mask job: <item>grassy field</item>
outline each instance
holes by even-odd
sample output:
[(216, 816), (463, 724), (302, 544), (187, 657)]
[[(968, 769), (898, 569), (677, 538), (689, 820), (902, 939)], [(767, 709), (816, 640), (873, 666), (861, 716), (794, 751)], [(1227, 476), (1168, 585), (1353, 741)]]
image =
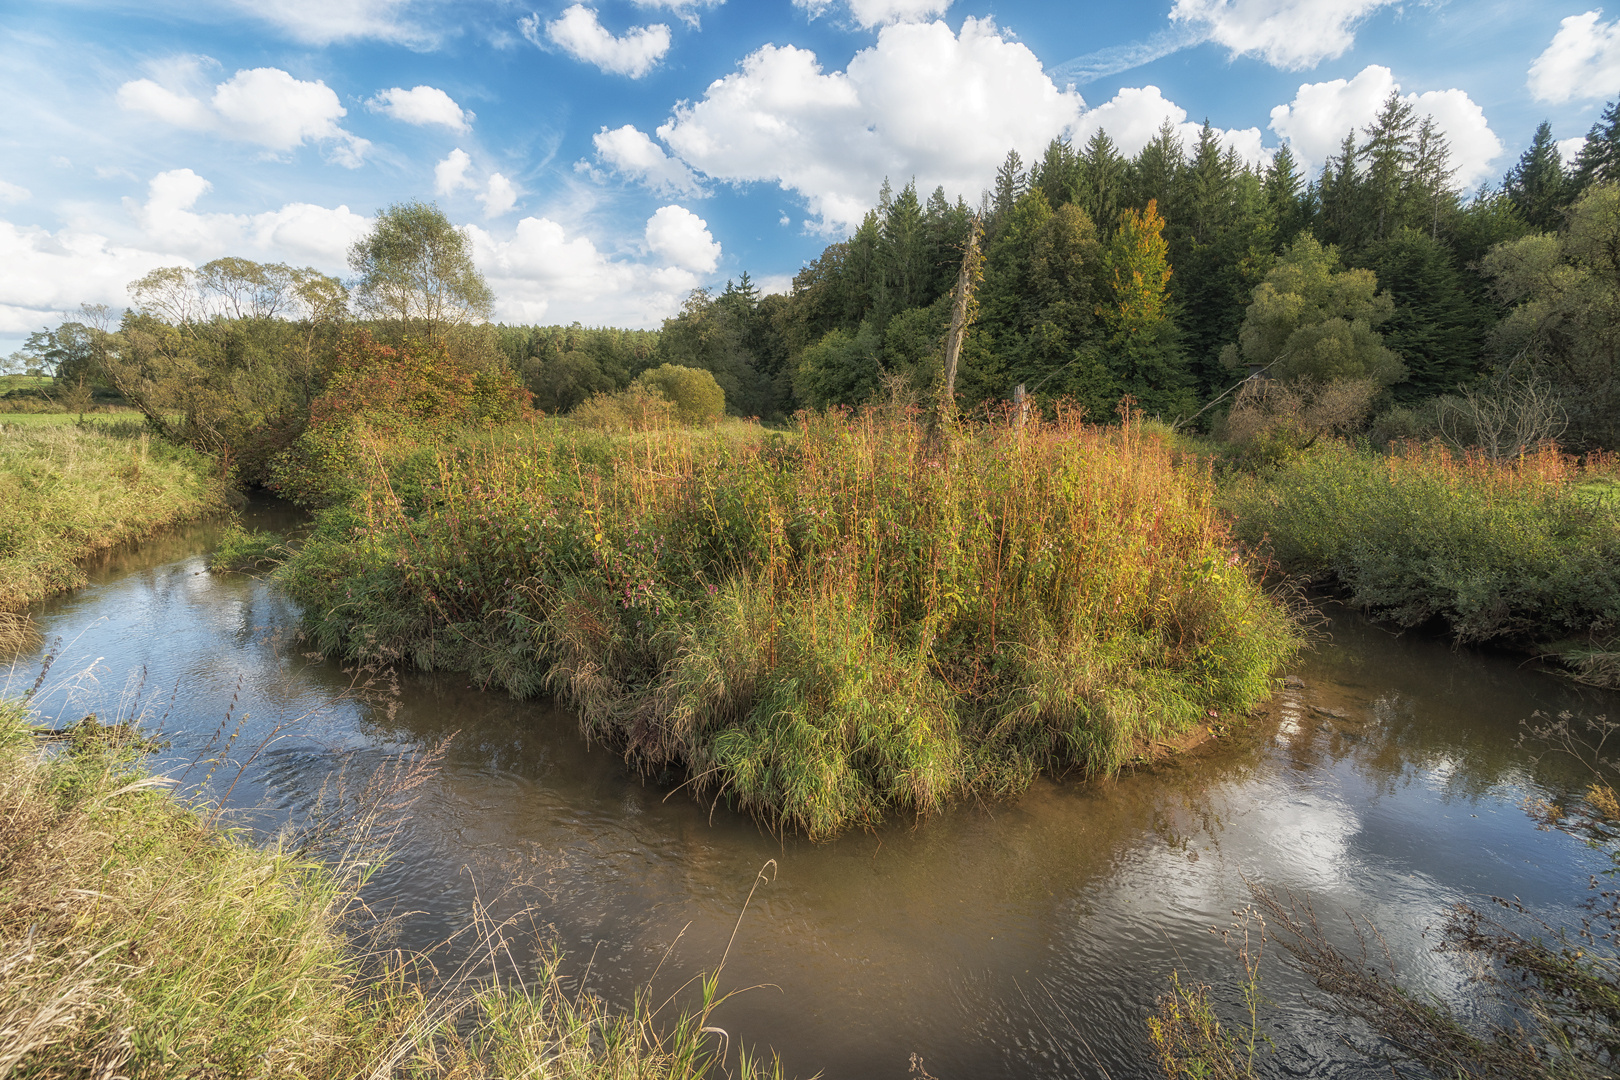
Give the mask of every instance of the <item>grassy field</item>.
[(577, 707), (587, 734), (619, 748), (645, 773), (687, 775), (694, 791), (818, 839), (895, 813), (927, 815), (957, 797), (1019, 793), (1044, 769), (1104, 774), (1211, 716), (1241, 712), (1271, 694), (1271, 671), (1296, 645), (1292, 623), (1224, 533), (1208, 473), (1135, 425), (1102, 430), (1068, 417), (1052, 424), (934, 432), (910, 417), (868, 410), (807, 418), (791, 436), (739, 428), (602, 437), (560, 425), (500, 430), (467, 445), (374, 455), (354, 470), (365, 491), (324, 515), (316, 536), (278, 573), (319, 648), (344, 657), (461, 671), (522, 696), (549, 690)]
[[(63, 411), (39, 413), (0, 413), (0, 427), (9, 426), (23, 428), (56, 427), (80, 424), (81, 417), (77, 414)], [(94, 412), (86, 413), (82, 418), (84, 423), (104, 426), (115, 425), (142, 424), (142, 415), (137, 409), (119, 406), (103, 406)]]
[[(701, 979), (702, 1005), (690, 1014), (661, 1016), (647, 999), (623, 1013), (562, 987), (555, 960), (543, 958), (520, 982), (484, 969), (447, 973), (431, 996), (418, 989), (427, 958), (367, 949), (371, 917), (357, 895), (382, 853), (366, 839), (383, 803), (366, 804), (338, 838), (349, 842), (322, 860), (299, 848), (296, 831), (280, 846), (260, 848), (213, 826), (209, 808), (188, 806), (166, 791), (174, 782), (141, 771), (129, 729), (81, 724), (49, 754), (38, 749), (24, 705), (0, 700), (0, 1043), (0, 1075), (23, 1077), (167, 1076), (348, 1078), (357, 1076), (471, 1080), (518, 1076), (689, 1080), (712, 1075), (751, 1078), (775, 1075), (774, 1063), (722, 1057), (710, 1015), (723, 1000), (716, 975)], [(419, 772), (409, 767), (380, 798), (394, 808)]]
[(0, 375), (0, 397), (15, 390), (25, 390), (48, 389), (54, 386), (55, 380), (49, 376), (37, 376), (18, 374)]
[(25, 604), (82, 584), (85, 579), (80, 563), (86, 557), (166, 525), (224, 508), (225, 489), (210, 458), (170, 446), (127, 423), (110, 427), (0, 425), (0, 611), (12, 611)]
[(1505, 463), (1456, 454), (1436, 445), (1406, 447), (1387, 455), (1358, 451), (1343, 443), (1330, 443), (1268, 474), (1238, 477), (1227, 489), (1223, 500), (1236, 518), (1238, 536), (1268, 548), (1285, 569), (1339, 585), (1354, 603), (1403, 627), (1440, 626), (1463, 642), (1494, 642), (1544, 648), (1565, 657), (1580, 676), (1611, 686), (1620, 671), (1620, 491), (1612, 457), (1578, 461), (1549, 448)]

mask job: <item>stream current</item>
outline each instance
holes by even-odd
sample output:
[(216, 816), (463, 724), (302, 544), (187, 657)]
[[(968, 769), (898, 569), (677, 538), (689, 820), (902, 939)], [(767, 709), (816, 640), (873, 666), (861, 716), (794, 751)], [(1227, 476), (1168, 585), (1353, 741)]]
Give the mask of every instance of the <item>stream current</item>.
[[(1239, 965), (1216, 934), (1248, 900), (1246, 881), (1304, 892), (1341, 942), (1345, 911), (1369, 918), (1382, 930), (1405, 985), (1468, 1006), (1469, 972), (1425, 935), (1454, 901), (1516, 896), (1552, 921), (1575, 920), (1608, 856), (1561, 832), (1540, 830), (1521, 807), (1531, 797), (1560, 802), (1583, 785), (1578, 766), (1516, 745), (1533, 713), (1620, 717), (1620, 696), (1577, 686), (1505, 656), (1454, 649), (1443, 641), (1392, 634), (1338, 609), (1327, 638), (1288, 668), (1305, 685), (1282, 692), (1250, 727), (1170, 762), (1105, 781), (1044, 780), (1015, 802), (963, 805), (923, 824), (905, 821), (819, 845), (767, 835), (750, 820), (633, 776), (612, 750), (587, 745), (565, 709), (472, 688), (464, 676), (403, 674), (391, 700), (357, 698), (342, 667), (299, 651), (296, 610), (260, 579), (206, 570), (220, 526), (200, 523), (105, 557), (86, 588), (32, 609), (41, 637), (10, 664), (12, 694), (32, 686), (47, 651), (55, 658), (36, 698), (48, 721), (141, 711), (172, 740), (151, 767), (172, 774), (220, 752), (219, 730), (239, 731), (210, 784), (240, 825), (269, 833), (306, 810), (324, 781), (346, 763), (350, 782), (454, 737), (403, 823), (392, 858), (367, 889), (372, 907), (399, 916), (398, 945), (423, 950), (467, 927), (475, 901), (499, 918), (526, 912), (511, 931), (521, 956), (556, 946), (567, 974), (620, 1005), (649, 984), (660, 997), (719, 962), (736, 927), (721, 987), (746, 988), (715, 1015), (735, 1044), (774, 1048), (798, 1077), (907, 1077), (914, 1053), (933, 1077), (1157, 1076), (1143, 1024), (1173, 969), (1212, 985), (1223, 1016), (1237, 1019)], [(1301, 1002), (1308, 984), (1274, 945), (1262, 964), (1268, 1075), (1350, 1077), (1389, 1075), (1345, 1045), (1344, 1028)], [(250, 506), (249, 527), (289, 529), (300, 519), (283, 506)], [(737, 921), (758, 872), (768, 867), (749, 907)]]

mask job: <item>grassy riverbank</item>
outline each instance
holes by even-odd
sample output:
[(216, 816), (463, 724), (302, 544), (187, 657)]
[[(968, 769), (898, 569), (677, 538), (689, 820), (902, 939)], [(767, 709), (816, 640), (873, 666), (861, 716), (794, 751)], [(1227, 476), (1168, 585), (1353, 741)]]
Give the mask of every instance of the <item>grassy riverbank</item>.
[(85, 583), (81, 562), (88, 556), (170, 524), (224, 508), (225, 489), (210, 458), (154, 439), (134, 425), (21, 427), (0, 423), (0, 612), (12, 611), (25, 604)]
[(1134, 424), (1105, 430), (1065, 417), (1051, 424), (932, 433), (907, 417), (872, 410), (807, 417), (795, 434), (734, 437), (674, 431), (613, 439), (558, 427), (526, 429), (379, 473), (364, 496), (325, 515), (318, 533), (280, 572), (318, 648), (347, 657), (461, 671), (522, 696), (551, 690), (578, 708), (587, 734), (620, 748), (647, 775), (686, 776), (693, 790), (817, 838), (897, 812), (924, 815), (965, 794), (1015, 794), (1044, 769), (1104, 774), (1214, 713), (1243, 711), (1270, 693), (1272, 670), (1296, 645), (1291, 623), (1229, 541), (1214, 506), (1210, 476)]
[(1237, 536), (1252, 544), (1264, 544), (1286, 570), (1336, 585), (1373, 615), (1405, 627), (1435, 626), (1464, 642), (1493, 642), (1536, 648), (1563, 656), (1581, 676), (1602, 684), (1620, 684), (1620, 490), (1614, 460), (1599, 458), (1583, 463), (1548, 448), (1504, 463), (1454, 454), (1437, 445), (1403, 447), (1387, 455), (1366, 452), (1330, 442), (1267, 474), (1238, 477), (1225, 488), (1224, 501), (1235, 517)]
[[(493, 1078), (510, 1076), (696, 1078), (717, 1072), (716, 1039), (703, 1032), (717, 994), (708, 982), (709, 1009), (661, 1022), (648, 1002), (618, 1013), (589, 996), (564, 992), (555, 963), (542, 960), (523, 982), (454, 981), (430, 997), (413, 979), (423, 961), (362, 948), (368, 919), (357, 892), (378, 852), (357, 849), (326, 863), (284, 848), (259, 848), (216, 828), (165, 790), (171, 782), (142, 772), (116, 729), (86, 727), (42, 753), (27, 726), (32, 717), (15, 701), (0, 703), (0, 1074), (28, 1077), (102, 1076), (339, 1077)], [(737, 1076), (769, 1075), (771, 1070), (733, 1060)]]

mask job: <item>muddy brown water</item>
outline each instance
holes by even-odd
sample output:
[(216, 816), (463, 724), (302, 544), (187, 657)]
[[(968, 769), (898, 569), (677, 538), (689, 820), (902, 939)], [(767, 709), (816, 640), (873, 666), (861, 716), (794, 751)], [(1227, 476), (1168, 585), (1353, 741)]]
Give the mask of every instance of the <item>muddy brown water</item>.
[[(554, 944), (569, 975), (620, 1004), (648, 985), (661, 996), (721, 960), (757, 872), (767, 871), (738, 927), (721, 984), (744, 989), (715, 1016), (735, 1043), (774, 1048), (797, 1076), (907, 1077), (913, 1053), (934, 1077), (1155, 1076), (1143, 1022), (1174, 968), (1213, 985), (1225, 1015), (1237, 1016), (1237, 964), (1216, 935), (1248, 897), (1243, 879), (1307, 892), (1335, 928), (1344, 910), (1371, 918), (1383, 931), (1408, 985), (1473, 1008), (1468, 973), (1424, 936), (1451, 902), (1504, 894), (1571, 921), (1608, 856), (1567, 835), (1539, 830), (1520, 806), (1532, 796), (1558, 801), (1580, 786), (1580, 771), (1517, 746), (1521, 721), (1536, 712), (1620, 716), (1620, 700), (1533, 669), (1519, 658), (1453, 649), (1444, 642), (1391, 634), (1338, 610), (1330, 638), (1290, 666), (1305, 688), (1280, 694), (1264, 720), (1176, 761), (1103, 782), (1043, 781), (1018, 801), (961, 807), (920, 825), (906, 821), (820, 845), (768, 836), (748, 820), (631, 776), (615, 753), (586, 745), (565, 710), (472, 689), (462, 677), (404, 675), (395, 701), (358, 701), (341, 667), (302, 655), (293, 635), (298, 613), (261, 580), (205, 569), (219, 526), (200, 524), (106, 557), (87, 588), (33, 610), (42, 638), (12, 664), (12, 691), (32, 685), (46, 650), (57, 657), (38, 694), (47, 718), (141, 711), (173, 740), (155, 767), (172, 774), (219, 753), (218, 729), (240, 730), (209, 782), (242, 825), (268, 833), (302, 811), (341, 763), (354, 778), (455, 736), (404, 824), (394, 857), (370, 885), (372, 905), (399, 915), (399, 944), (424, 949), (466, 927), (476, 900), (500, 917), (528, 911), (511, 933), (520, 960)], [(1341, 1028), (1301, 1003), (1304, 982), (1274, 947), (1263, 964), (1269, 1075), (1388, 1076), (1345, 1045)], [(258, 528), (296, 528), (289, 509), (259, 502), (248, 513)]]

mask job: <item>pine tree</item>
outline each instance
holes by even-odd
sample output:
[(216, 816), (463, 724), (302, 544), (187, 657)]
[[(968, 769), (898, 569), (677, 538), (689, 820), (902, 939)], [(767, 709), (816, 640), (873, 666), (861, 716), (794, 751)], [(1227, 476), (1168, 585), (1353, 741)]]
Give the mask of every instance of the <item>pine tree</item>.
[(1583, 147), (1574, 162), (1573, 185), (1577, 192), (1583, 192), (1594, 183), (1620, 181), (1620, 100), (1608, 103), (1598, 122), (1590, 129)]
[(1002, 227), (1013, 207), (1028, 188), (1028, 178), (1024, 170), (1021, 157), (1015, 149), (1009, 151), (1003, 163), (997, 170), (993, 200), (992, 235)]
[(1043, 193), (1049, 205), (1054, 208), (1073, 200), (1080, 181), (1080, 160), (1069, 139), (1065, 135), (1051, 140), (1041, 161), (1031, 171), (1029, 185), (1031, 189), (1039, 188)]
[(1546, 232), (1556, 231), (1562, 219), (1562, 212), (1570, 200), (1569, 185), (1560, 154), (1553, 138), (1550, 121), (1543, 121), (1538, 127), (1531, 143), (1503, 179), (1502, 188), (1511, 203), (1526, 223), (1536, 230)]
[(1273, 240), (1279, 252), (1290, 243), (1307, 224), (1303, 181), (1298, 171), (1298, 164), (1288, 144), (1284, 143), (1275, 153), (1265, 172), (1263, 191), (1265, 207), (1273, 226)]
[(1079, 189), (1075, 200), (1099, 228), (1111, 229), (1124, 202), (1128, 170), (1128, 164), (1106, 132), (1099, 128), (1088, 141), (1080, 157)]
[(1427, 231), (1432, 238), (1439, 238), (1443, 224), (1455, 215), (1458, 209), (1458, 193), (1454, 185), (1455, 168), (1452, 164), (1449, 142), (1432, 117), (1425, 117), (1419, 125), (1402, 218), (1408, 227)]
[[(1400, 225), (1412, 165), (1416, 157), (1417, 132), (1414, 108), (1392, 89), (1373, 123), (1364, 130), (1368, 141), (1358, 150), (1358, 157), (1366, 166), (1361, 187), (1362, 199), (1351, 235), (1359, 242), (1380, 240)], [(1353, 248), (1349, 235), (1341, 234), (1341, 245)]]

